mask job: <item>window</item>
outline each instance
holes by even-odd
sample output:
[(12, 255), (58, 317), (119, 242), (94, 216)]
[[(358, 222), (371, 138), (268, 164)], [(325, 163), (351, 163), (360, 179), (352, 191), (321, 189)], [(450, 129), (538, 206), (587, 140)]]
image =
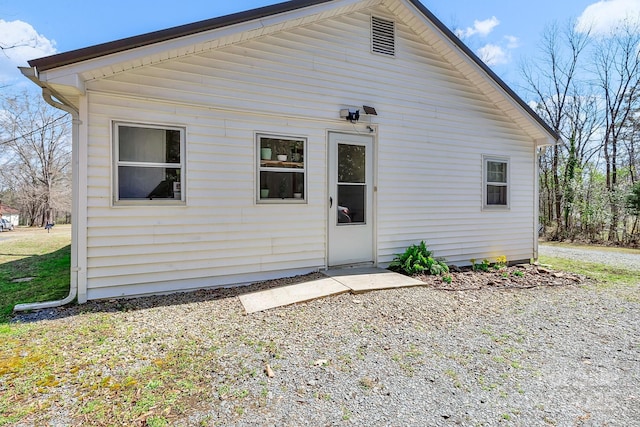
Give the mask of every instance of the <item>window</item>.
[(306, 200), (306, 169), (305, 164), (306, 140), (301, 138), (285, 137), (262, 135), (257, 135), (258, 165), (258, 188), (257, 201), (262, 202), (280, 202), (284, 201), (297, 202), (302, 202)]
[(484, 157), (484, 208), (499, 207), (509, 207), (509, 186), (508, 159), (504, 158)]
[(115, 201), (140, 201), (144, 200), (163, 201), (171, 200), (184, 201), (184, 193), (181, 185), (184, 178), (184, 156), (185, 132), (184, 128), (142, 125), (125, 123), (114, 123), (114, 155), (116, 172), (114, 175)]

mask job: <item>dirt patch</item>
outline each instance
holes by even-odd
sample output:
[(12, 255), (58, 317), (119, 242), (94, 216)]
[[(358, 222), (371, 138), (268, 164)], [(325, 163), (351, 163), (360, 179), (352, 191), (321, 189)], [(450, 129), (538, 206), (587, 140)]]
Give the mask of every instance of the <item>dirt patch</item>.
[[(522, 264), (496, 269), (491, 266), (489, 271), (475, 271), (470, 267), (464, 267), (450, 266), (451, 284), (444, 280), (442, 276), (419, 274), (412, 277), (421, 281), (431, 288), (450, 291), (464, 291), (486, 289), (526, 289), (544, 286), (551, 287), (573, 285), (587, 282), (587, 278), (580, 275), (557, 271), (538, 265)], [(311, 273), (306, 275), (276, 279), (252, 284), (249, 288), (243, 288), (252, 292), (285, 286), (326, 277), (321, 273)]]
[(451, 268), (451, 283), (447, 283), (441, 276), (425, 275), (418, 275), (414, 277), (437, 289), (455, 291), (477, 290), (486, 288), (507, 289), (519, 288), (524, 289), (545, 286), (561, 286), (572, 285), (585, 282), (587, 278), (574, 274), (554, 271), (545, 267), (534, 265), (523, 264), (486, 271), (474, 271), (469, 267), (459, 268), (455, 266)]

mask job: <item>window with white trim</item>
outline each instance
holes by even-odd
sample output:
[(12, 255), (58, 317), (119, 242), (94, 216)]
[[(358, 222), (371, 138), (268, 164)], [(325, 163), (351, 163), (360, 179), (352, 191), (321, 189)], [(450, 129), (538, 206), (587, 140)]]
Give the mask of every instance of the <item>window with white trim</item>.
[(182, 185), (184, 181), (185, 143), (185, 129), (179, 127), (148, 125), (119, 122), (114, 122), (113, 126), (114, 144), (114, 202), (135, 201), (155, 202), (175, 201), (182, 202), (186, 199)]
[(484, 193), (483, 197), (484, 201), (483, 206), (486, 208), (509, 208), (509, 159), (501, 157), (493, 157), (483, 156)]
[(302, 138), (257, 134), (258, 179), (257, 200), (261, 203), (288, 202), (304, 202), (306, 198), (306, 139)]

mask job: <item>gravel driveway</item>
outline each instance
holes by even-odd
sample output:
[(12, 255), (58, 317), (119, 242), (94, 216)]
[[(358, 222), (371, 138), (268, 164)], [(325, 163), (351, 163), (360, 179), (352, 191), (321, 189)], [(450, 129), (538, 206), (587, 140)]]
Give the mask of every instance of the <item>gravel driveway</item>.
[[(91, 345), (61, 340), (59, 352), (72, 361), (78, 356), (86, 358), (83, 375), (94, 369), (104, 377), (132, 376), (180, 346), (190, 345), (189, 354), (209, 355), (210, 365), (191, 367), (190, 376), (207, 378), (209, 391), (179, 411), (167, 412), (166, 421), (175, 426), (456, 426), (512, 425), (517, 426), (640, 426), (640, 284), (634, 287), (582, 285), (499, 290), (489, 288), (460, 292), (438, 290), (426, 287), (389, 290), (356, 295), (346, 294), (245, 316), (237, 296), (246, 290), (233, 289), (89, 304), (46, 313), (49, 320), (40, 320), (42, 327), (67, 331), (72, 335), (92, 328), (105, 336)], [(60, 384), (55, 404), (17, 425), (86, 425), (92, 422), (82, 406), (73, 380)], [(98, 320), (109, 325), (108, 330), (96, 327)]]
[(640, 272), (640, 251), (636, 253), (628, 253), (610, 250), (585, 249), (573, 247), (568, 247), (558, 246), (554, 244), (539, 244), (539, 251), (540, 255), (578, 260), (586, 262), (599, 263), (607, 264), (616, 267), (620, 267), (632, 270), (636, 270)]

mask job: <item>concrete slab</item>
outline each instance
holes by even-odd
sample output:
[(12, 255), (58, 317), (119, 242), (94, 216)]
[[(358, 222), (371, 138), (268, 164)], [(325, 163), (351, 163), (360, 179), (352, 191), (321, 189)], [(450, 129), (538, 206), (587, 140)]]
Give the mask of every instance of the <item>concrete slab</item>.
[(369, 291), (416, 286), (424, 286), (424, 283), (416, 279), (384, 269), (369, 267), (364, 268), (356, 268), (334, 269), (323, 271), (324, 274), (339, 282), (350, 289), (355, 293), (360, 293)]
[(337, 294), (349, 292), (350, 288), (331, 278), (324, 278), (306, 282), (260, 291), (240, 296), (239, 298), (247, 314), (287, 305), (311, 300)]
[(424, 286), (423, 282), (401, 274), (378, 268), (367, 267), (365, 268), (348, 268), (323, 271), (327, 278), (319, 279), (287, 286), (264, 290), (239, 296), (239, 298), (247, 314), (287, 305), (308, 301), (319, 298), (348, 292), (361, 293), (369, 291), (416, 286)]

